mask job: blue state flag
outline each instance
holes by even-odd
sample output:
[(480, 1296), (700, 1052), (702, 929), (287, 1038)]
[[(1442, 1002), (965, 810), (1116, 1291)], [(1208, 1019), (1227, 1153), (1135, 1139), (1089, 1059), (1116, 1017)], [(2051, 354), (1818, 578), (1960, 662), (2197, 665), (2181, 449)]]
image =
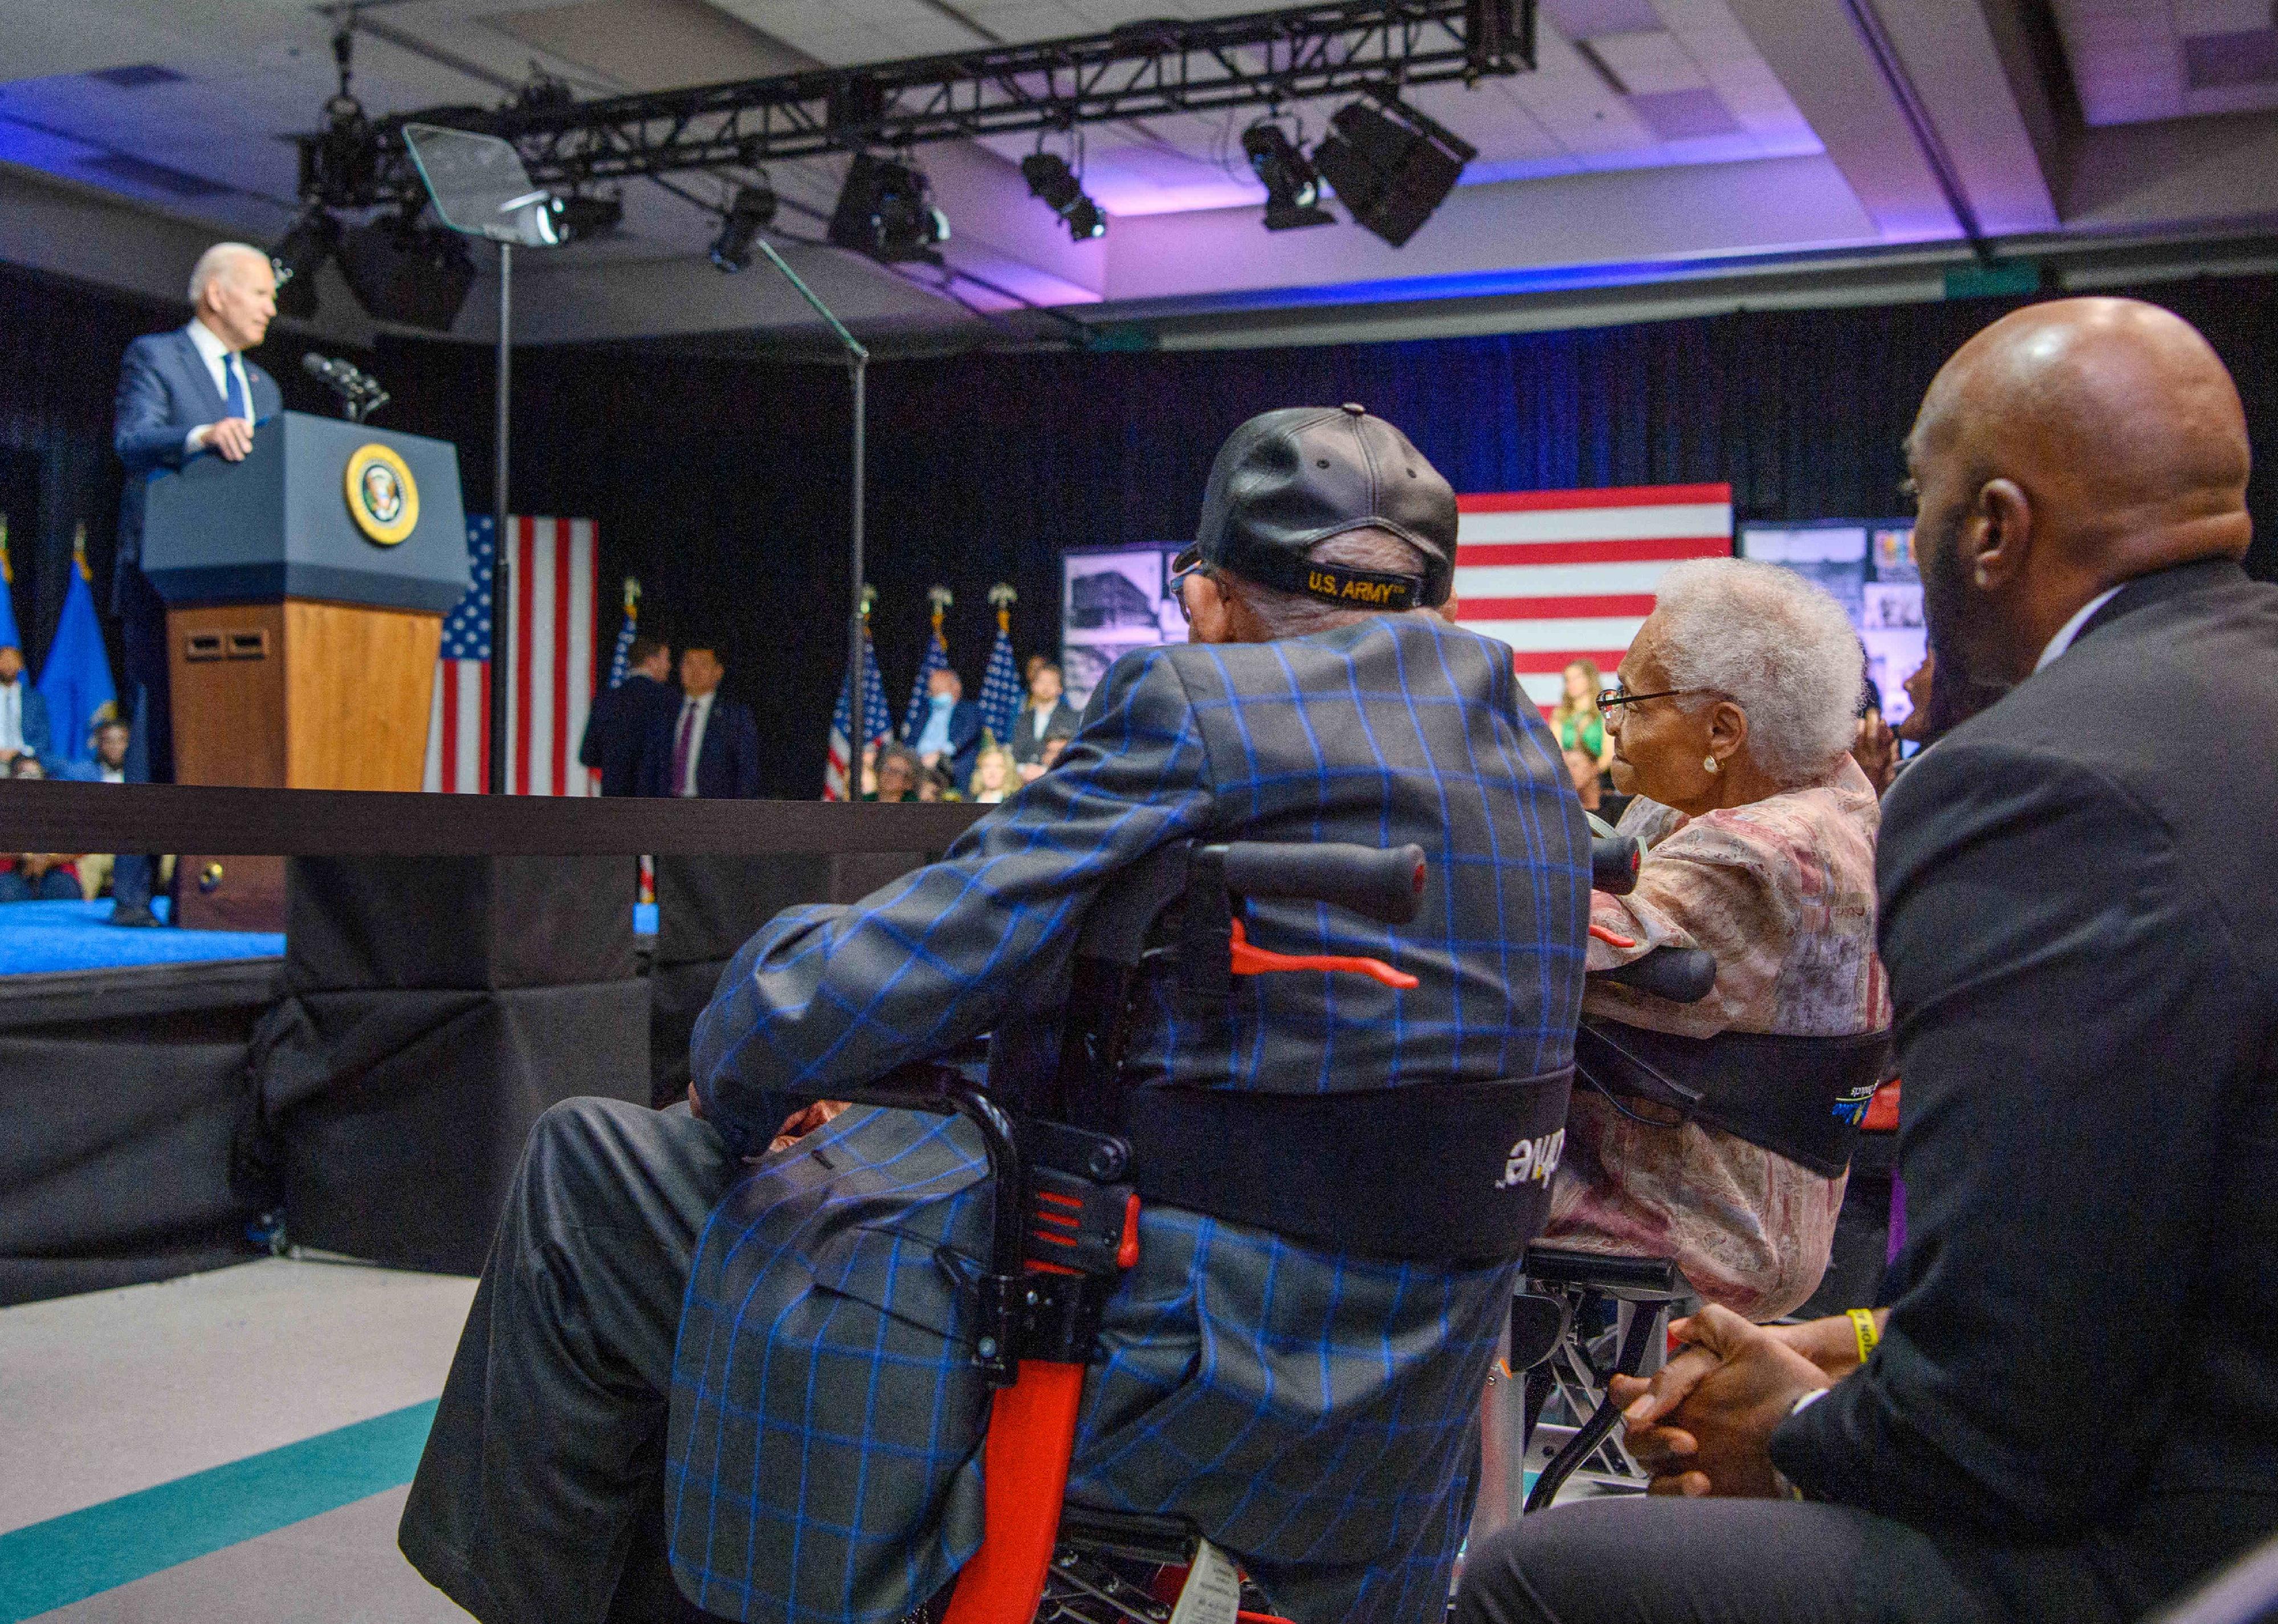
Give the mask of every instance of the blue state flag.
[(5, 514), (0, 514), (0, 647), (11, 646), (21, 649), (22, 641), (12, 607), (12, 572), (7, 547), (7, 524)]
[(117, 695), (92, 594), (83, 534), (74, 550), (74, 565), (67, 595), (37, 686), (48, 709), (54, 750), (73, 760), (85, 760), (92, 755), (88, 735), (98, 710), (116, 706)]

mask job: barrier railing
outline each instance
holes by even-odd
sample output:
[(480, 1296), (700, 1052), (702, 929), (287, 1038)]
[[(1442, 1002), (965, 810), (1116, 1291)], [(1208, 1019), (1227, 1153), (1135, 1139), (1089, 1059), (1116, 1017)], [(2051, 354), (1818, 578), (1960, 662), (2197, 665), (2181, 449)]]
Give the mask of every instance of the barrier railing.
[(967, 804), (881, 804), (646, 798), (589, 799), (0, 780), (0, 849), (14, 850), (107, 850), (280, 856), (738, 856), (938, 851), (990, 809)]

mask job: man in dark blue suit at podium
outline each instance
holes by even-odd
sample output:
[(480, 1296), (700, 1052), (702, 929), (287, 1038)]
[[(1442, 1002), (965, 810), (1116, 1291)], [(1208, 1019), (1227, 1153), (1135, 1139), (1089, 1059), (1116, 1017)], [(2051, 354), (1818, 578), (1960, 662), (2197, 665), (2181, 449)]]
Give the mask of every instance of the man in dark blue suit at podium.
[[(115, 400), (114, 446), (127, 471), (118, 523), (113, 607), (120, 619), (126, 710), (134, 720), (140, 771), (128, 776), (170, 782), (173, 777), (165, 606), (141, 568), (146, 479), (154, 470), (180, 468), (192, 457), (210, 453), (235, 463), (251, 450), (256, 427), (282, 409), (281, 393), (272, 377), (242, 355), (261, 342), (276, 310), (276, 279), (271, 263), (263, 250), (241, 243), (220, 243), (204, 251), (194, 268), (187, 293), (194, 318), (181, 329), (137, 339), (126, 350)], [(121, 854), (114, 875), (114, 924), (150, 925), (151, 858)]]
[(235, 463), (251, 450), (256, 426), (282, 409), (281, 393), (271, 377), (241, 353), (260, 344), (276, 309), (276, 281), (271, 261), (262, 250), (241, 243), (221, 243), (208, 249), (195, 265), (188, 291), (194, 318), (181, 329), (134, 339), (125, 353), (115, 402), (114, 447), (129, 472), (120, 505), (114, 579), (114, 609), (122, 621), (122, 653), (130, 714), (139, 701), (150, 780), (172, 781), (171, 717), (164, 603), (142, 573), (141, 553), (147, 476), (209, 452)]

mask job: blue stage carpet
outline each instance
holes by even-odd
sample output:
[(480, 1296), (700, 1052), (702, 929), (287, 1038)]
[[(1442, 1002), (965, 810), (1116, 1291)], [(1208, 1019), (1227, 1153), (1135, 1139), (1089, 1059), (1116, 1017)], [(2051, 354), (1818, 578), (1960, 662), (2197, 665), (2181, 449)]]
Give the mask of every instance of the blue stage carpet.
[[(96, 902), (27, 902), (0, 905), (0, 974), (47, 973), (280, 956), (286, 950), (283, 934), (118, 927), (108, 923), (114, 904), (108, 899)], [(153, 904), (163, 919), (169, 902), (161, 896)]]
[[(279, 956), (286, 950), (283, 934), (117, 927), (108, 924), (113, 903), (108, 899), (97, 902), (34, 902), (0, 905), (0, 975), (58, 972)], [(657, 930), (656, 903), (634, 904), (635, 934), (654, 937)], [(162, 896), (154, 901), (154, 909), (163, 919), (171, 903)]]

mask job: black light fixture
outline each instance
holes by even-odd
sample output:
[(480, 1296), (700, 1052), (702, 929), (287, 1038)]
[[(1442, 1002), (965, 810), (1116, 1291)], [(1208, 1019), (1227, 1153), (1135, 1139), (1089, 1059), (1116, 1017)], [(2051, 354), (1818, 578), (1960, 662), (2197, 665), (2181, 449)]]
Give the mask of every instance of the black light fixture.
[(746, 268), (751, 259), (753, 245), (760, 231), (772, 222), (779, 202), (771, 185), (764, 180), (738, 188), (709, 251), (713, 264), (722, 272), (738, 272)]
[(928, 179), (911, 164), (859, 152), (854, 156), (826, 233), (829, 241), (887, 263), (916, 261), (940, 263), (935, 246), (951, 236), (948, 219), (931, 202)]
[(1389, 88), (1372, 88), (1368, 100), (1357, 101), (1339, 110), (1312, 156), (1319, 170), (1355, 220), (1395, 247), (1403, 246), (1446, 197), (1477, 150), (1424, 113), (1403, 103)]
[(342, 233), (339, 221), (319, 206), (306, 210), (270, 253), (277, 286), (277, 308), (281, 314), (302, 319), (312, 318), (317, 309), (317, 277), (325, 261), (336, 251)]
[(1039, 150), (1022, 160), (1021, 170), (1032, 195), (1047, 203), (1066, 225), (1073, 240), (1079, 242), (1105, 235), (1107, 220), (1097, 203), (1083, 192), (1080, 179), (1065, 159), (1056, 154)]
[(575, 194), (556, 201), (557, 227), (563, 240), (584, 240), (614, 233), (623, 222), (623, 206), (619, 196)]
[(1318, 206), (1319, 177), (1314, 167), (1279, 124), (1263, 119), (1242, 132), (1242, 146), (1268, 196), (1264, 223), (1268, 231), (1281, 231), (1335, 223), (1334, 215)]
[(382, 217), (346, 230), (337, 250), (343, 274), (358, 301), (374, 318), (439, 331), (450, 329), (477, 277), (473, 259), (459, 233), (398, 215)]

